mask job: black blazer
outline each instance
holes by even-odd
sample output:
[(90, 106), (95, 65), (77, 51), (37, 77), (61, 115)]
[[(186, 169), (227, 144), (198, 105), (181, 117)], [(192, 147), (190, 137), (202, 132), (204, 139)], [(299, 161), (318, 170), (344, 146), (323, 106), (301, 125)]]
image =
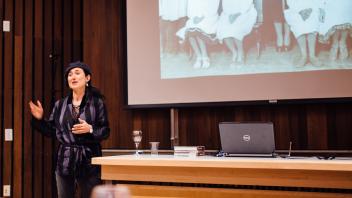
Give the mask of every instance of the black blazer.
[(102, 156), (100, 141), (108, 138), (110, 131), (106, 108), (103, 100), (92, 95), (87, 92), (83, 98), (80, 106), (79, 117), (84, 120), (93, 127), (93, 133), (89, 133), (77, 135), (71, 132), (72, 126), (78, 121), (73, 117), (72, 110), (72, 94), (56, 102), (51, 114), (48, 120), (42, 119), (43, 120), (32, 119), (32, 126), (44, 135), (50, 137), (56, 137), (60, 144), (58, 149), (56, 170), (59, 174), (64, 176), (71, 175), (79, 178), (83, 174), (93, 171), (100, 175), (100, 169), (96, 166), (91, 166), (91, 157)]

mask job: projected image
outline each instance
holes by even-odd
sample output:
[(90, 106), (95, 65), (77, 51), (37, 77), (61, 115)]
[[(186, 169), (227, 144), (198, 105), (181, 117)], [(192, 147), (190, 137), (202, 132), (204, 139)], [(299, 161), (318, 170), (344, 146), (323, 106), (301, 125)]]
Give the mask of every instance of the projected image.
[(288, 72), (296, 72), (321, 70), (352, 69), (351, 49), (352, 23), (352, 0), (346, 0), (176, 0), (159, 0), (160, 48), (161, 78), (165, 79), (209, 76)]

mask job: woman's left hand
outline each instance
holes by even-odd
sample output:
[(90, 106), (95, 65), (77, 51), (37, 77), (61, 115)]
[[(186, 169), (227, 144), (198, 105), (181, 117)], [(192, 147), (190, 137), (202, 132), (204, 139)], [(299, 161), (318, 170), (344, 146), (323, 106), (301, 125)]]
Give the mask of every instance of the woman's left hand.
[(81, 124), (77, 124), (73, 125), (72, 132), (72, 133), (76, 134), (80, 134), (89, 133), (91, 128), (92, 128), (92, 126), (86, 122), (86, 121), (79, 118), (78, 119), (80, 123)]

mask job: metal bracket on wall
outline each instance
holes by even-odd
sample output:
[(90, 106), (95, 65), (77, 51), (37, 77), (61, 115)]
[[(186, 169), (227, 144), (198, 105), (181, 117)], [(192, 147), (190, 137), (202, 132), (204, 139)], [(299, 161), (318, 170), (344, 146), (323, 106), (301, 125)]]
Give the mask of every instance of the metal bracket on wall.
[(179, 130), (178, 113), (178, 109), (172, 108), (170, 110), (170, 114), (171, 132), (170, 137), (171, 143), (171, 147), (178, 146), (179, 144)]

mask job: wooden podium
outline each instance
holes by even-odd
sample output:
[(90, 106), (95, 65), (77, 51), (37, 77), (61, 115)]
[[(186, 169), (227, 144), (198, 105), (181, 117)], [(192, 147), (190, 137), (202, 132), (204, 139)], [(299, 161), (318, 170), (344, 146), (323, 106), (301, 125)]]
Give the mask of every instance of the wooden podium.
[[(92, 163), (102, 165), (102, 180), (117, 180), (119, 184), (128, 181), (133, 196), (142, 197), (181, 197), (234, 197), (238, 196), (245, 197), (346, 197), (352, 197), (351, 191), (347, 190), (352, 188), (352, 160), (320, 160), (315, 158), (293, 159), (271, 158), (221, 158), (209, 156), (193, 157), (176, 157), (172, 155), (160, 155), (155, 157), (150, 155), (122, 155), (118, 156), (100, 157), (93, 158)], [(316, 192), (310, 192), (299, 190), (284, 190), (289, 187), (299, 189), (327, 189), (330, 193)], [(268, 190), (244, 189), (236, 187), (241, 185), (246, 186), (256, 186), (267, 187)], [(144, 185), (130, 184), (134, 182), (162, 182), (163, 185)], [(189, 187), (178, 184), (209, 184), (210, 187)], [(164, 185), (164, 182), (170, 184), (175, 183), (179, 185)], [(221, 186), (234, 186), (234, 188), (228, 187), (225, 188)], [(219, 189), (215, 185), (220, 185)]]

